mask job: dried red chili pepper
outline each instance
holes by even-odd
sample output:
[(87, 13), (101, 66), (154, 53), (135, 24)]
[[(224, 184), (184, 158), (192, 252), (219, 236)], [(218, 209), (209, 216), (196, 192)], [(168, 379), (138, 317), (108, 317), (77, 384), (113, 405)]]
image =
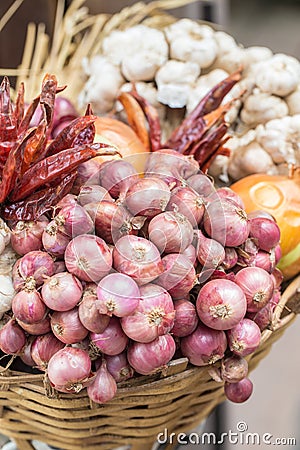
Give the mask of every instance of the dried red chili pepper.
[(15, 140), (17, 137), (17, 124), (13, 112), (12, 104), (10, 98), (10, 86), (8, 78), (4, 77), (0, 86), (0, 141), (4, 142), (6, 141)]
[(237, 71), (231, 74), (219, 83), (212, 88), (201, 100), (195, 109), (191, 113), (188, 118), (192, 121), (199, 117), (203, 116), (211, 112), (220, 106), (224, 98), (227, 94), (238, 81), (240, 81), (242, 74), (242, 69), (238, 69)]
[(173, 132), (170, 137), (165, 144), (167, 148), (177, 148), (178, 144), (186, 135), (190, 133), (190, 130), (194, 128), (196, 122), (202, 117), (216, 110), (220, 106), (222, 101), (225, 96), (232, 88), (241, 78), (241, 70), (238, 70), (223, 80), (210, 90), (206, 95), (199, 103), (196, 107)]
[(222, 141), (222, 139), (225, 135), (227, 131), (227, 124), (221, 124), (213, 130), (197, 144), (196, 149), (195, 147), (194, 157), (197, 161), (201, 161), (201, 166), (203, 171), (203, 166), (210, 158), (214, 154), (216, 150), (220, 145)]
[(20, 135), (29, 128), (31, 120), (39, 104), (40, 96), (38, 96), (32, 101), (26, 110), (25, 114), (19, 126), (18, 131), (18, 132)]
[(21, 175), (23, 175), (29, 168), (32, 163), (38, 160), (41, 154), (44, 150), (46, 146), (47, 140), (47, 133), (46, 135), (47, 127), (47, 123), (45, 118), (39, 124), (36, 129), (34, 134), (28, 141), (24, 150), (24, 154), (22, 163), (21, 168)]
[(77, 170), (64, 178), (60, 181), (56, 181), (54, 184), (35, 192), (25, 200), (7, 205), (3, 205), (1, 209), (1, 216), (5, 220), (35, 220), (48, 211), (67, 194), (69, 193), (72, 188), (74, 182), (77, 174)]
[(50, 156), (59, 153), (60, 151), (71, 147), (74, 143), (75, 138), (85, 129), (92, 125), (96, 121), (96, 116), (82, 116), (84, 117), (79, 117), (75, 119), (66, 126), (47, 147), (45, 156)]
[(18, 179), (21, 172), (21, 167), (23, 159), (23, 154), (27, 141), (31, 138), (35, 131), (35, 129), (29, 129), (25, 135), (20, 143), (16, 143), (14, 148), (11, 149), (9, 153), (3, 169), (2, 175), (2, 179), (0, 185), (0, 203), (4, 202), (8, 195), (14, 187), (15, 183)]
[(15, 104), (14, 115), (15, 120), (17, 125), (17, 127), (19, 127), (24, 115), (24, 109), (25, 111), (24, 102), (24, 95), (25, 93), (24, 84), (25, 83), (21, 82), (18, 92)]
[(224, 139), (216, 149), (215, 149), (213, 154), (203, 163), (201, 167), (203, 172), (206, 173), (213, 161), (217, 155), (223, 155), (227, 157), (231, 156), (230, 155), (230, 149), (223, 146), (227, 141), (229, 138), (229, 137), (225, 139)]
[[(225, 123), (225, 113), (231, 108), (232, 101), (225, 105), (221, 105), (222, 101), (226, 95), (241, 78), (241, 68), (219, 83), (201, 100), (197, 106), (183, 121), (173, 132), (168, 140), (162, 144), (161, 139), (161, 130), (159, 118), (157, 111), (141, 96), (137, 93), (135, 88), (128, 93), (122, 93), (118, 98), (123, 105), (128, 117), (128, 121), (136, 131), (137, 135), (141, 138), (146, 127), (140, 124), (140, 110), (132, 100), (136, 100), (138, 104), (141, 108), (148, 123), (151, 151), (156, 151), (163, 148), (170, 148), (187, 155), (195, 154), (200, 166), (208, 161), (212, 161), (212, 155), (217, 154), (219, 146), (218, 140), (223, 131), (228, 129), (228, 124)], [(209, 138), (206, 133), (213, 128), (223, 124), (219, 132), (210, 134)]]
[(44, 105), (46, 115), (47, 123), (48, 125), (52, 123), (53, 112), (54, 108), (55, 97), (57, 89), (57, 85), (58, 85), (55, 75), (49, 74), (47, 73), (44, 77), (42, 84), (42, 89), (40, 97), (40, 103), (43, 107)]
[[(18, 133), (21, 134), (27, 129), (30, 125), (31, 120), (37, 108), (40, 103), (41, 95), (40, 95), (33, 99), (33, 100), (28, 107), (18, 129)], [(66, 87), (67, 86), (58, 86), (56, 89), (56, 93), (62, 92)]]
[[(73, 143), (74, 146), (77, 146), (85, 144), (92, 144), (94, 141), (96, 130), (94, 123), (92, 123), (92, 124), (83, 129), (77, 136), (74, 140)], [(88, 104), (85, 112), (85, 116), (95, 117), (93, 114), (93, 112), (90, 104)]]
[(97, 156), (106, 155), (113, 155), (120, 154), (117, 150), (113, 150), (112, 147), (107, 144), (101, 143), (90, 144), (79, 147), (71, 148), (64, 150), (57, 154), (48, 157), (36, 163), (27, 170), (20, 181), (15, 187), (10, 196), (10, 201), (18, 201), (24, 199), (36, 190), (45, 185), (52, 182), (55, 178), (64, 176), (76, 169), (79, 165), (88, 160)]

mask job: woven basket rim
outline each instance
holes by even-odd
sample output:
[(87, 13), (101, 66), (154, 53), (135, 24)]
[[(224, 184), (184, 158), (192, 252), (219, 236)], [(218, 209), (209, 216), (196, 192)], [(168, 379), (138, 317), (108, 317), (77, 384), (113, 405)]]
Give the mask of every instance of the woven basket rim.
[[(176, 382), (187, 376), (191, 376), (200, 370), (206, 373), (209, 366), (196, 366), (189, 364), (187, 358), (180, 358), (171, 361), (163, 370), (149, 376), (135, 375), (134, 378), (118, 384), (118, 390), (117, 395), (127, 392), (135, 392), (137, 388), (146, 387), (155, 383), (161, 383), (163, 379), (169, 382)], [(290, 282), (282, 293), (280, 300), (274, 311), (274, 325), (271, 329), (267, 329), (262, 332), (261, 342), (257, 351), (266, 343), (273, 333), (287, 327), (292, 322), (296, 315), (295, 313), (289, 310), (287, 304), (293, 297), (299, 293), (300, 285), (300, 275)], [(2, 385), (2, 389), (13, 384), (36, 383), (41, 384), (45, 382), (45, 373), (37, 374), (31, 374), (9, 369), (0, 365), (0, 385)], [(84, 389), (79, 394), (58, 394), (62, 398), (78, 398), (82, 396), (87, 396)], [(251, 359), (255, 352), (247, 357)], [(214, 366), (218, 366), (220, 362), (219, 360)]]

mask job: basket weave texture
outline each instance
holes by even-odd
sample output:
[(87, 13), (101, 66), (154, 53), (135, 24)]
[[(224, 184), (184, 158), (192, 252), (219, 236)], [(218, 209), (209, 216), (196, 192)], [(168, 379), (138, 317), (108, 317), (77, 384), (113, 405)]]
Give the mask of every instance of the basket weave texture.
[[(132, 450), (145, 450), (150, 449), (160, 433), (167, 427), (168, 433), (187, 432), (201, 423), (217, 405), (224, 400), (223, 384), (212, 380), (207, 367), (195, 367), (187, 364), (187, 360), (185, 358), (172, 361), (164, 371), (152, 376), (140, 376), (118, 385), (117, 397), (104, 405), (97, 405), (90, 402), (85, 390), (75, 395), (46, 393), (43, 375), (35, 375), (2, 369), (0, 381), (0, 430), (6, 435), (16, 440), (20, 450), (34, 449), (29, 442), (35, 439), (66, 450), (111, 450), (123, 445), (131, 445)], [(272, 345), (281, 335), (295, 317), (289, 306), (299, 304), (300, 277), (297, 277), (284, 291), (274, 313), (274, 327), (263, 332), (260, 348), (249, 359), (249, 367), (252, 371), (268, 353)]]

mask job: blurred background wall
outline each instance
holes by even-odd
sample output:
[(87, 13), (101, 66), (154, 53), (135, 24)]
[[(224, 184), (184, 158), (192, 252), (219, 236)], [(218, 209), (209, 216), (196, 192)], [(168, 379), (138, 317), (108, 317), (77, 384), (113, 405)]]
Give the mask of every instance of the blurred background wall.
[[(300, 36), (299, 29), (300, 7), (300, 0), (211, 0), (203, 1), (199, 0), (187, 6), (170, 11), (178, 17), (203, 18), (217, 23), (223, 29), (231, 34), (242, 44), (246, 46), (255, 45), (263, 45), (269, 47), (275, 52), (283, 52), (300, 58)], [(24, 0), (12, 18), (0, 33), (0, 67), (16, 67), (20, 62), (26, 30), (26, 24), (30, 21), (37, 23), (45, 23), (46, 28), (51, 33), (55, 11), (56, 0)], [(89, 7), (91, 13), (97, 13), (101, 12), (114, 13), (127, 6), (137, 2), (133, 0), (86, 0), (85, 4)], [(14, 0), (0, 0), (0, 18), (14, 2)], [(72, 0), (66, 0), (67, 6)], [(151, 0), (145, 0), (146, 4)]]

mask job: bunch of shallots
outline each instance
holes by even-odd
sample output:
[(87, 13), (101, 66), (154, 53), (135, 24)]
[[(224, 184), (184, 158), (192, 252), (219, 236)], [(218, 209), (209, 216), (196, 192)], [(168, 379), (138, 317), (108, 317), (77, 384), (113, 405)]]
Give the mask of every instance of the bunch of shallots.
[(105, 403), (115, 396), (118, 383), (134, 376), (153, 374), (160, 371), (175, 357), (184, 356), (195, 366), (209, 366), (215, 379), (225, 382), (225, 392), (230, 401), (244, 402), (252, 393), (252, 382), (247, 378), (248, 366), (245, 358), (259, 347), (262, 330), (272, 325), (273, 310), (280, 297), (281, 273), (275, 268), (280, 257), (279, 228), (271, 217), (260, 211), (248, 217), (238, 196), (228, 188), (215, 189), (209, 178), (201, 172), (194, 159), (171, 150), (162, 150), (149, 154), (144, 175), (138, 174), (129, 161), (117, 160), (97, 164), (85, 163), (85, 177), (78, 179), (76, 185), (77, 194), (68, 194), (54, 209), (34, 222), (10, 222), (12, 248), (20, 255), (14, 266), (12, 275), (15, 294), (0, 333), (0, 347), (3, 353), (19, 356), (25, 364), (46, 372), (52, 387), (61, 392), (75, 393), (86, 387), (89, 398), (98, 403)]

